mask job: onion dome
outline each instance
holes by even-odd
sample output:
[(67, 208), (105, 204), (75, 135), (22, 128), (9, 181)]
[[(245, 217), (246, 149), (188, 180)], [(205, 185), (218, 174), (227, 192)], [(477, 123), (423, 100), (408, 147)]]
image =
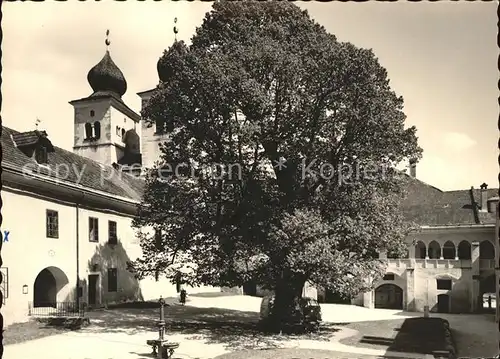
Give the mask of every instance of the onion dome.
[[(96, 93), (111, 92), (116, 94), (120, 97), (124, 95), (127, 89), (127, 83), (123, 74), (112, 59), (108, 50), (106, 48), (106, 53), (99, 63), (92, 68), (87, 75), (87, 79), (95, 94)], [(105, 44), (109, 46), (110, 42), (107, 38)], [(107, 31), (107, 35), (109, 35), (109, 31)]]
[(169, 49), (165, 51), (163, 55), (159, 60), (157, 64), (157, 68), (158, 74), (160, 81), (164, 82), (168, 82), (171, 78), (175, 72), (181, 68), (183, 64), (183, 57), (188, 51), (186, 44), (182, 41), (175, 41)]
[(177, 36), (178, 30), (176, 25), (177, 21), (175, 17), (173, 30), (175, 38), (174, 42), (171, 47), (167, 50), (159, 60), (157, 64), (157, 70), (159, 78), (161, 82), (168, 82), (172, 77), (176, 70), (178, 70), (182, 65), (182, 57), (186, 54), (188, 50), (186, 44), (182, 40), (177, 42)]

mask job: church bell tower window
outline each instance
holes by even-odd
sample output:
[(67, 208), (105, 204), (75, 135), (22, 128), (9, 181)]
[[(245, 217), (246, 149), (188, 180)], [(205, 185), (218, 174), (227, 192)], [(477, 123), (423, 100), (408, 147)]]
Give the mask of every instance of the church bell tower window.
[(92, 127), (91, 123), (86, 123), (85, 126), (85, 139), (91, 139), (92, 137)]
[(94, 137), (95, 139), (99, 139), (101, 134), (101, 129), (99, 120), (98, 122), (97, 120), (94, 124)]

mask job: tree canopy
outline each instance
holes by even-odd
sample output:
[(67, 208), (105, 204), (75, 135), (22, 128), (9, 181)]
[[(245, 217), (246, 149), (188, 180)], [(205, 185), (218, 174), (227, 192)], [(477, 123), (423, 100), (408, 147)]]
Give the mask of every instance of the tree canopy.
[(139, 228), (147, 226), (161, 230), (161, 237), (142, 232), (141, 240), (144, 256), (135, 262), (135, 269), (141, 277), (159, 270), (172, 278), (181, 266), (191, 266), (185, 278), (189, 283), (236, 287), (251, 279), (288, 297), (299, 295), (305, 280), (349, 296), (370, 288), (369, 278), (376, 278), (384, 269), (378, 258), (378, 251), (405, 251), (404, 238), (412, 227), (405, 221), (399, 208), (406, 178), (394, 169), (398, 163), (421, 157), (414, 126), (406, 128), (403, 100), (391, 90), (386, 72), (372, 52), (338, 40), (297, 6), (289, 2), (221, 1), (214, 4), (188, 46), (182, 41), (176, 42), (164, 53), (158, 64), (160, 82), (142, 115), (152, 123), (158, 119), (166, 121), (170, 132), (167, 141), (161, 145), (161, 158), (147, 177), (144, 198), (134, 225)]

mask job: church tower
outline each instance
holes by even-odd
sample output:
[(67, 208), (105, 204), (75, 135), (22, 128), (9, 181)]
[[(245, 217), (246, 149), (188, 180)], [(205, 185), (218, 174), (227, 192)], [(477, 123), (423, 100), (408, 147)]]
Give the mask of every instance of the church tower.
[[(159, 160), (161, 155), (160, 150), (160, 145), (169, 139), (169, 134), (172, 129), (167, 118), (163, 119), (158, 119), (152, 124), (144, 120), (141, 122), (141, 149), (144, 168), (149, 169), (153, 167), (155, 162)], [(177, 36), (178, 30), (177, 25), (177, 18), (175, 18), (173, 30), (174, 34), (174, 41), (170, 48), (163, 53), (164, 57), (170, 60), (184, 56), (187, 51), (187, 46), (182, 40), (177, 42)], [(167, 65), (170, 61), (165, 61), (162, 56), (157, 63), (158, 78), (160, 83), (167, 83), (175, 70)], [(153, 95), (155, 94), (156, 88), (137, 93), (141, 100), (141, 108), (144, 109)]]
[(116, 168), (127, 169), (131, 166), (140, 171), (141, 162), (140, 145), (140, 137), (135, 131), (141, 116), (128, 107), (121, 98), (127, 91), (127, 83), (122, 72), (113, 61), (108, 48), (110, 44), (108, 30), (106, 34), (106, 49), (103, 59), (88, 71), (87, 79), (93, 92), (90, 96), (69, 102), (74, 108), (74, 143), (73, 152), (106, 165), (112, 165)]

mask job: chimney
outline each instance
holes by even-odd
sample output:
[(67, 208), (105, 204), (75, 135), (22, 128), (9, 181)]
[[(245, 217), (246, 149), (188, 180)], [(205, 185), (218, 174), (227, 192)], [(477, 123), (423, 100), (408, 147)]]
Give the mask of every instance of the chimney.
[(409, 161), (410, 175), (412, 178), (416, 178), (416, 165), (417, 161), (414, 159), (412, 159)]
[(480, 207), (480, 211), (483, 212), (487, 212), (488, 210), (487, 206), (488, 194), (487, 187), (489, 186), (485, 183), (484, 183), (480, 185), (481, 192), (480, 199), (481, 197)]

